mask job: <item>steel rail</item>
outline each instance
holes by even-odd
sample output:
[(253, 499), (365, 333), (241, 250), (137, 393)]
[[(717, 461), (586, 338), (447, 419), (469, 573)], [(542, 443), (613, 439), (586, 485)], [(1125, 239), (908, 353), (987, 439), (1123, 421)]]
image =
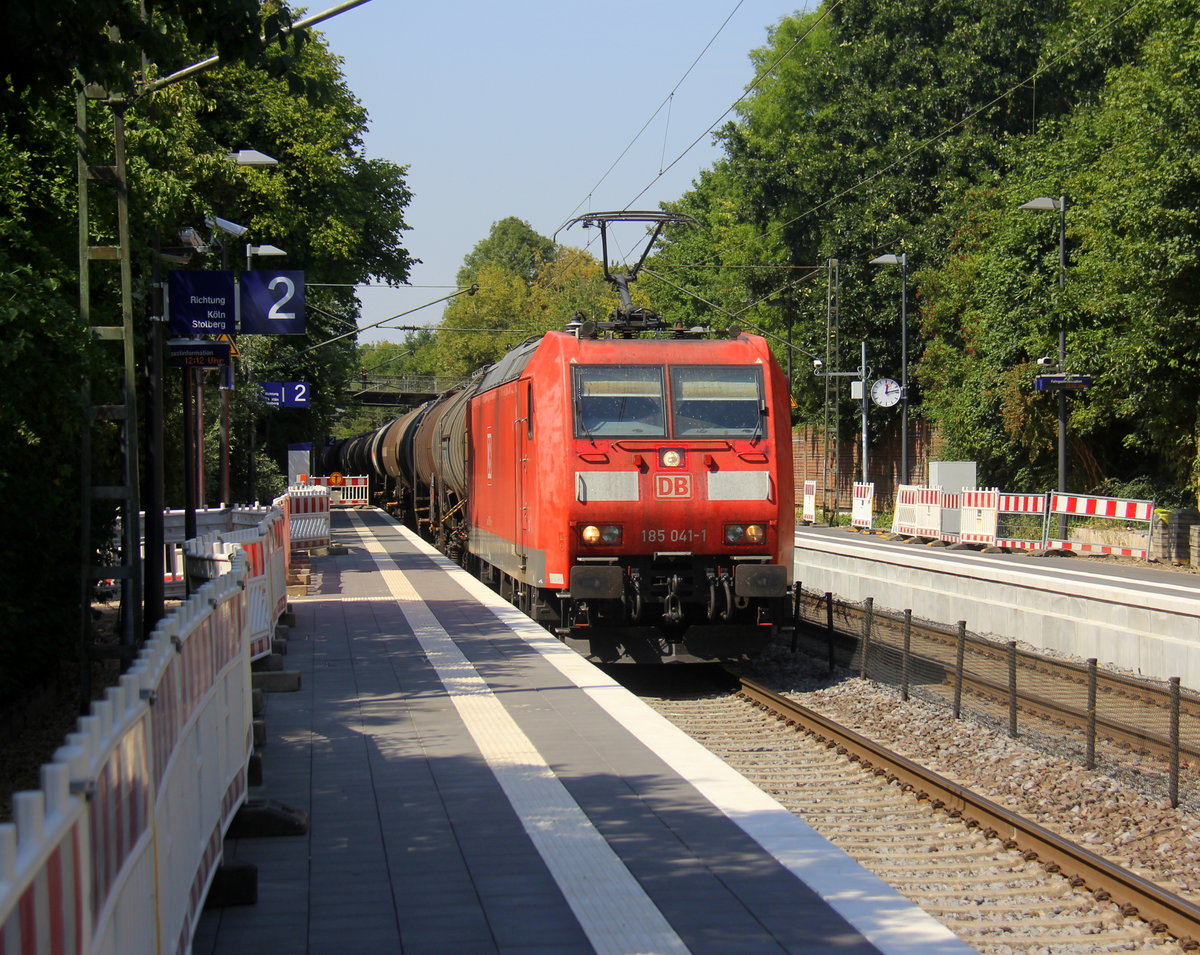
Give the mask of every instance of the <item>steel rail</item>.
[[(1154, 708), (1165, 714), (1169, 712), (1170, 696), (1167, 690), (1122, 674), (1106, 671), (1100, 675), (1097, 686), (1104, 699), (1110, 702), (1117, 696), (1125, 696)], [(1098, 714), (1096, 726), (1121, 744), (1146, 747), (1160, 753), (1171, 753), (1173, 744), (1166, 735)], [(1057, 703), (1023, 689), (1018, 695), (1018, 705), (1041, 716), (1066, 720), (1085, 728), (1090, 718), (1085, 706)], [(1075, 663), (1025, 659), (1021, 662), (1020, 671), (1028, 675), (1035, 675), (1073, 686), (1086, 686), (1086, 669)], [(955, 637), (938, 627), (923, 625), (913, 621), (911, 630), (937, 646), (953, 650)], [(990, 681), (987, 677), (964, 673), (964, 682), (988, 690), (987, 694), (977, 694), (981, 700), (994, 693), (1001, 702), (1009, 691), (1007, 686)], [(942, 668), (947, 673), (941, 685), (950, 687), (953, 677), (953, 661), (927, 651), (922, 653), (913, 652), (911, 658)], [(1181, 714), (1192, 719), (1200, 718), (1200, 702), (1190, 690), (1181, 697)], [(975, 651), (980, 657), (1000, 665), (1004, 663), (1003, 648), (992, 648), (979, 640)], [(874, 637), (871, 645), (873, 651), (898, 655), (903, 651), (890, 640)], [(862, 618), (862, 610), (839, 602), (840, 614), (848, 625)], [(814, 636), (828, 634), (828, 626), (806, 617), (801, 625)], [(895, 630), (899, 622), (888, 621), (886, 615), (875, 611), (876, 627)], [(1180, 752), (1190, 757), (1200, 756), (1200, 749), (1191, 743), (1182, 742)], [(844, 639), (858, 641), (862, 635), (847, 629), (834, 631)]]
[(1074, 885), (1086, 887), (1102, 899), (1107, 898), (1120, 906), (1123, 916), (1143, 918), (1154, 931), (1164, 931), (1176, 936), (1187, 951), (1200, 946), (1200, 907), (1132, 872), (890, 750), (825, 717), (740, 676), (738, 695), (792, 726), (803, 729), (863, 766), (900, 784), (902, 788), (993, 838), (999, 838), (1048, 869), (1065, 875)]

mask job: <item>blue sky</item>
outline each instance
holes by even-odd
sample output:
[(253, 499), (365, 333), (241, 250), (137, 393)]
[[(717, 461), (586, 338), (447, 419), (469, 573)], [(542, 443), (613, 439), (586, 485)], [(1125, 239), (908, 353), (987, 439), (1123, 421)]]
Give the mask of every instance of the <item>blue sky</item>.
[[(409, 166), (408, 182), (415, 195), (407, 215), (406, 247), (420, 260), (404, 290), (362, 289), (363, 326), (449, 294), (463, 258), (500, 218), (518, 216), (549, 237), (566, 219), (592, 209), (657, 208), (660, 201), (678, 198), (719, 155), (705, 131), (719, 120), (753, 78), (749, 52), (766, 43), (768, 29), (800, 6), (785, 0), (614, 0), (599, 5), (557, 0), (401, 3), (397, 0), (373, 0), (320, 25), (330, 49), (341, 58), (348, 85), (371, 114), (366, 154)], [(428, 324), (440, 318), (440, 305), (397, 320), (396, 324)], [(403, 333), (370, 331), (360, 341), (399, 340)], [(558, 237), (569, 244), (584, 244), (579, 227)], [(612, 171), (605, 174), (652, 116), (653, 120)]]

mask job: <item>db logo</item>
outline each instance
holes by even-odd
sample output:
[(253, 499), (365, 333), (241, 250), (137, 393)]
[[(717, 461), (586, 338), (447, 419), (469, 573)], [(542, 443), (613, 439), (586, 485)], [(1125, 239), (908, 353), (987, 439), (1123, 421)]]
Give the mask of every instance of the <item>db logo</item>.
[(679, 474), (671, 475), (661, 474), (656, 476), (656, 498), (692, 498), (691, 474)]

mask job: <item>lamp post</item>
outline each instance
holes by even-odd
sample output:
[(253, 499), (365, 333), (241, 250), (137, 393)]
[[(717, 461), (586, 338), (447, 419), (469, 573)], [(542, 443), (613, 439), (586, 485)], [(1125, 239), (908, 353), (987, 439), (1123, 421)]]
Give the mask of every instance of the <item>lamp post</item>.
[[(1066, 339), (1065, 318), (1063, 312), (1062, 293), (1065, 288), (1066, 260), (1065, 217), (1067, 198), (1064, 194), (1057, 199), (1042, 196), (1022, 204), (1017, 208), (1024, 210), (1045, 211), (1058, 211), (1059, 252), (1058, 285), (1060, 295), (1058, 360), (1060, 372), (1066, 372)], [(1067, 489), (1067, 417), (1065, 390), (1059, 389), (1058, 400), (1058, 491), (1065, 493)], [(1060, 536), (1065, 535), (1065, 515), (1060, 518)]]
[(901, 393), (900, 397), (901, 411), (901, 467), (900, 484), (909, 483), (909, 473), (908, 392), (907, 316), (907, 293), (906, 288), (907, 266), (907, 254), (902, 252), (899, 256), (892, 254), (884, 254), (870, 260), (870, 264), (881, 265), (901, 265), (901, 288), (900, 305), (901, 327)]

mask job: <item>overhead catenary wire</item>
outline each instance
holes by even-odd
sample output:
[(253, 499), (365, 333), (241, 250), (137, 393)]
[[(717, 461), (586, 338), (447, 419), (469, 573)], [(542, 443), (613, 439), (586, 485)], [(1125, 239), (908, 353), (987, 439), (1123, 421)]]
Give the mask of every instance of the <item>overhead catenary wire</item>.
[[(589, 202), (596, 190), (608, 177), (655, 119), (665, 106), (669, 105), (674, 95), (728, 24), (745, 0), (739, 0), (716, 31), (663, 100), (618, 156), (589, 190), (587, 195), (576, 206), (567, 218), (573, 217), (585, 203)], [(665, 135), (663, 153), (665, 157)]]

